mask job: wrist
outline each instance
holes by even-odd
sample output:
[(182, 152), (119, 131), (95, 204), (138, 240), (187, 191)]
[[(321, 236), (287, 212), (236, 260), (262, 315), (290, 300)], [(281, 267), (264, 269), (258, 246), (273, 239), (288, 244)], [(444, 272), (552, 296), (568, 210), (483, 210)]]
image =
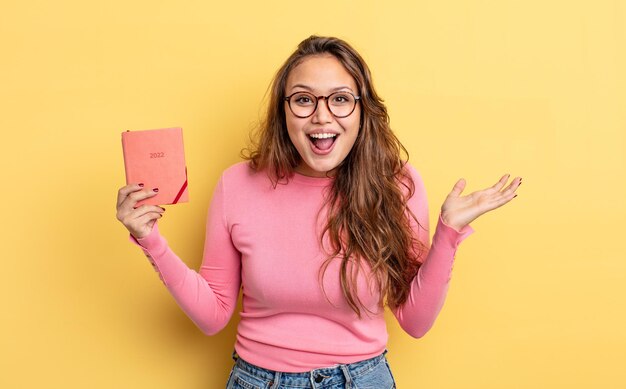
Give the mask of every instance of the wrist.
[(459, 223), (459, 222), (455, 220), (450, 218), (446, 213), (441, 213), (440, 217), (443, 224), (449, 227), (454, 229), (458, 232), (459, 232), (469, 224), (467, 223)]

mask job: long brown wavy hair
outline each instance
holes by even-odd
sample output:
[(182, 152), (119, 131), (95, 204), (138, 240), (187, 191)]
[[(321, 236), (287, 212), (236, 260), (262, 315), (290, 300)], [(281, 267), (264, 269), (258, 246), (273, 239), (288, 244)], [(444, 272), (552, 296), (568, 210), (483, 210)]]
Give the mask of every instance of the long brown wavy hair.
[(329, 54), (338, 59), (355, 80), (361, 99), (361, 126), (353, 147), (346, 157), (337, 167), (332, 186), (326, 196), (328, 219), (320, 237), (321, 247), (324, 235), (328, 234), (332, 249), (320, 270), (320, 284), (331, 260), (341, 256), (340, 275), (342, 291), (349, 305), (360, 318), (362, 307), (371, 312), (359, 299), (357, 292), (357, 277), (363, 260), (368, 264), (380, 295), (379, 306), (384, 306), (385, 300), (392, 309), (402, 305), (408, 297), (411, 283), (421, 264), (426, 247), (415, 238), (410, 226), (411, 218), (419, 225), (415, 216), (407, 207), (407, 200), (414, 194), (415, 185), (401, 158), (403, 152), (408, 159), (408, 152), (392, 132), (386, 107), (374, 89), (369, 68), (359, 54), (345, 41), (332, 37), (311, 36), (303, 41), (277, 72), (269, 89), (269, 100), (266, 116), (260, 124), (256, 138), (252, 137), (252, 148), (242, 150), (242, 156), (250, 162), (250, 166), (257, 171), (266, 170), (275, 187), (279, 182), (288, 181), (302, 159), (290, 140), (286, 124), (284, 96), (289, 73), (308, 56)]

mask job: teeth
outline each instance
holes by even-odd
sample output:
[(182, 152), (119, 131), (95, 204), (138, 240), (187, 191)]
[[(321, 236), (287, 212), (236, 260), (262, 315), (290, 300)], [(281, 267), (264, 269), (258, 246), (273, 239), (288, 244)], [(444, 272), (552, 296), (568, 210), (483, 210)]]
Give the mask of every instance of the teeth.
[(336, 136), (336, 134), (326, 133), (322, 133), (320, 134), (310, 134), (309, 136), (313, 138), (322, 139), (334, 137)]

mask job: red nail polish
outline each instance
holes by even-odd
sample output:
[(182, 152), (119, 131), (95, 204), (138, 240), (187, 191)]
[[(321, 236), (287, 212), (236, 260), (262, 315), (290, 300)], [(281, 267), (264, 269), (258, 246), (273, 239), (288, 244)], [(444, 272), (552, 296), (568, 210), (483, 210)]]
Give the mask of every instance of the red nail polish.
[(137, 184), (141, 187), (144, 187), (144, 184), (142, 183)]
[(153, 190), (154, 192), (158, 192), (159, 191), (158, 188), (153, 188)]

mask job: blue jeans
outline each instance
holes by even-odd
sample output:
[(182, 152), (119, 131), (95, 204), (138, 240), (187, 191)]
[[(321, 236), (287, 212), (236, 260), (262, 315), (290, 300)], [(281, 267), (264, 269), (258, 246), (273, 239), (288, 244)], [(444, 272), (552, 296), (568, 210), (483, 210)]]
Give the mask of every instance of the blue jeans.
[(235, 363), (230, 373), (226, 389), (301, 389), (307, 388), (342, 389), (392, 389), (397, 388), (385, 355), (387, 350), (381, 354), (369, 359), (349, 364), (339, 364), (331, 367), (327, 367), (299, 373), (288, 373), (269, 370), (253, 365), (243, 360), (233, 351), (233, 357)]

